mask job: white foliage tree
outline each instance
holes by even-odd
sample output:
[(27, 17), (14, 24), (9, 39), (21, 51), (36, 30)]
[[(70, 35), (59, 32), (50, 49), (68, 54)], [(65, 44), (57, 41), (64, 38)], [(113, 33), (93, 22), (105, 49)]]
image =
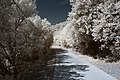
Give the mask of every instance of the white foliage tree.
[[(91, 6), (92, 4), (93, 3), (89, 0), (70, 0), (70, 2), (72, 6), (72, 10), (73, 11), (69, 12), (69, 16), (67, 20), (68, 20), (68, 24), (71, 23), (70, 27), (69, 27), (72, 32), (71, 34), (67, 34), (73, 36), (71, 37), (73, 41), (71, 41), (74, 46), (72, 47), (79, 49), (79, 51), (82, 47), (83, 49), (82, 43), (83, 45), (87, 45), (86, 42), (89, 42), (91, 40), (89, 36), (90, 34), (90, 29), (92, 25), (91, 21), (92, 22), (91, 14), (92, 10)], [(68, 37), (67, 39), (69, 39)], [(67, 40), (66, 42), (68, 42)]]
[(96, 16), (94, 20), (93, 18), (94, 26), (93, 24), (92, 35), (93, 36), (95, 41), (99, 41), (101, 44), (101, 49), (106, 48), (108, 48), (110, 51), (111, 49), (111, 51), (114, 56), (118, 56), (119, 58), (120, 54), (120, 1), (116, 3), (114, 3), (110, 1), (109, 1), (104, 4), (99, 4), (96, 9), (96, 12), (93, 13), (98, 13), (93, 16)]
[(52, 33), (49, 28), (51, 26), (49, 22), (47, 20), (43, 20), (38, 16), (36, 14), (36, 7), (35, 0), (1, 0), (0, 3), (0, 16), (3, 16), (1, 17), (0, 18), (0, 75), (4, 76), (6, 75), (10, 75), (10, 76), (15, 78), (16, 79), (20, 77), (21, 76), (17, 74), (20, 74), (30, 65), (26, 62), (29, 62), (33, 60), (41, 59), (42, 60), (46, 56), (49, 51), (50, 53), (50, 47), (52, 43)]
[[(57, 37), (60, 38), (56, 40), (59, 41), (56, 43), (60, 43), (62, 45), (68, 45), (81, 51), (82, 49), (83, 53), (97, 57), (101, 57), (105, 58), (111, 56), (112, 56), (115, 58), (119, 57), (120, 49), (120, 37), (119, 39), (120, 32), (119, 27), (120, 29), (120, 19), (119, 21), (120, 15), (119, 17), (120, 12), (120, 8), (119, 4), (120, 4), (119, 0), (106, 0), (108, 1), (102, 0), (70, 0), (70, 4), (72, 5), (72, 10), (69, 14), (69, 16), (66, 22), (67, 22), (64, 28), (60, 31), (60, 35)], [(101, 49), (98, 48), (101, 47)]]

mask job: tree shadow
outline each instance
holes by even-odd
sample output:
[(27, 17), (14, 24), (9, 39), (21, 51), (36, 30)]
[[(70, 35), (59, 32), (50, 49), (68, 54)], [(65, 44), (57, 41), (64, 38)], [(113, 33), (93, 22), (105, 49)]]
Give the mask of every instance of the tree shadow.
[[(61, 49), (56, 49), (57, 53), (57, 55), (55, 57), (56, 61), (55, 62), (56, 64), (52, 67), (54, 67), (54, 71), (53, 78), (52, 80), (86, 80), (84, 79), (85, 77), (85, 72), (89, 71), (89, 66), (87, 65), (85, 65), (79, 64), (80, 65), (76, 64), (72, 64), (72, 62), (68, 60), (68, 61), (66, 60), (72, 57), (70, 56), (65, 54), (64, 56), (64, 53), (68, 52), (68, 51)], [(61, 53), (63, 54), (60, 54)]]
[(56, 52), (54, 53), (56, 54), (65, 53), (69, 52), (68, 51), (61, 48), (52, 48), (52, 51)]

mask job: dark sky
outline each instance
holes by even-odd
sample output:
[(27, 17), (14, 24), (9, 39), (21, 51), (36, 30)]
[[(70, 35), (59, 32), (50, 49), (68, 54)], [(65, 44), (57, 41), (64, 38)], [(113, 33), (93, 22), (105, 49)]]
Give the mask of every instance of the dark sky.
[(71, 6), (69, 4), (69, 0), (37, 0), (36, 4), (37, 2), (37, 10), (39, 11), (39, 15), (43, 18), (47, 18), (49, 22), (50, 21), (53, 25), (54, 24), (65, 21), (68, 16), (67, 17), (69, 11), (70, 13), (71, 10)]

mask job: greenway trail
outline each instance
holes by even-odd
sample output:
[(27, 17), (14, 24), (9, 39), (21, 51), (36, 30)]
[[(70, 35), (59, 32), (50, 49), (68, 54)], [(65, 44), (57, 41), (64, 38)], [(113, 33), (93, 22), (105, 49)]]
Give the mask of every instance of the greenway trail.
[(55, 57), (55, 59), (56, 63), (54, 65), (53, 63), (54, 69), (54, 71), (53, 80), (118, 80), (116, 79), (105, 72), (101, 70), (95, 66), (90, 63), (86, 58), (85, 56), (79, 55), (75, 53), (77, 52), (75, 52), (70, 49), (65, 49), (61, 48), (61, 49), (59, 48)]

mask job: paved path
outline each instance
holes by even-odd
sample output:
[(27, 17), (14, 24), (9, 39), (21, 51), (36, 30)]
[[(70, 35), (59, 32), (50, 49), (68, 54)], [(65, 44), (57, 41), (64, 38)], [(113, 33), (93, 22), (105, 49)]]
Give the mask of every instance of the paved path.
[(76, 54), (75, 53), (75, 52), (69, 49), (67, 50), (68, 49), (64, 49), (64, 51), (63, 49), (61, 53), (59, 50), (58, 55), (57, 53), (55, 60), (56, 58), (56, 64), (54, 64), (55, 70), (54, 68), (54, 73), (53, 80), (118, 80), (116, 79), (103, 71), (91, 64), (87, 60), (84, 56), (79, 56)]

